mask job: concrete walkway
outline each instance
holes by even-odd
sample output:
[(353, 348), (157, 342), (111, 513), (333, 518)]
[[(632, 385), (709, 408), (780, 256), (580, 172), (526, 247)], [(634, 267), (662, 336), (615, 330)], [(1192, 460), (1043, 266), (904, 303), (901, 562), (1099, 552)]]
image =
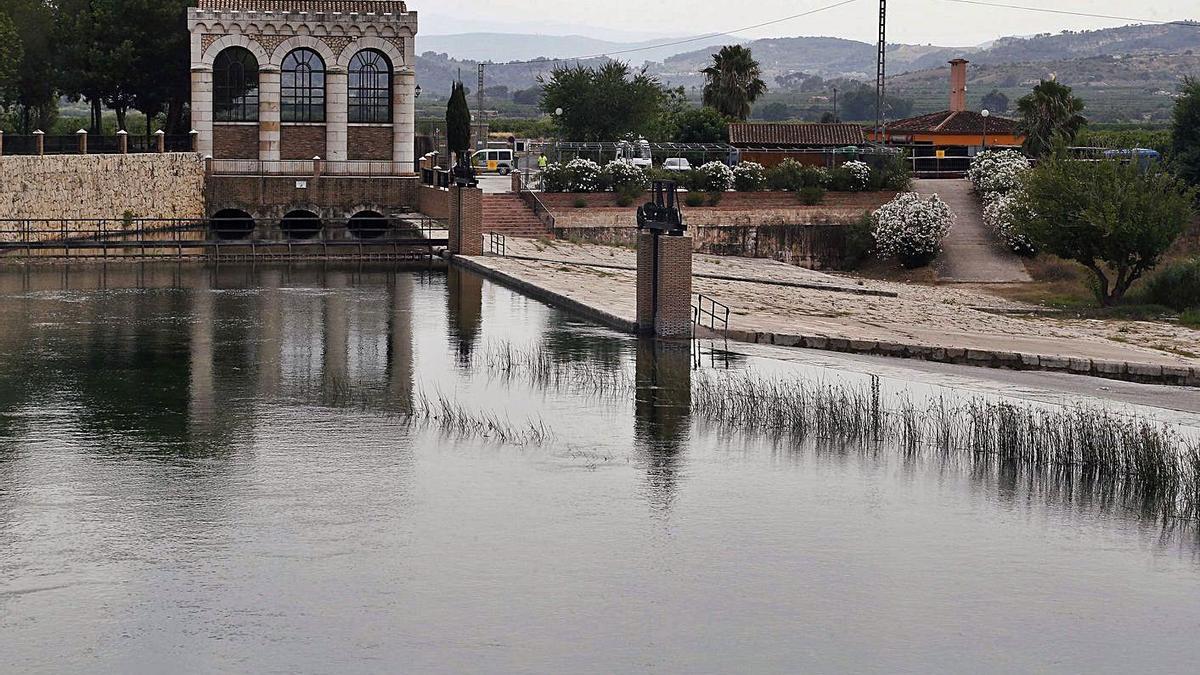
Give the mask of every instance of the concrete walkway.
[(983, 222), (981, 206), (969, 181), (962, 179), (920, 179), (914, 181), (914, 190), (921, 195), (937, 194), (957, 216), (956, 222), (944, 244), (943, 253), (935, 264), (939, 281), (950, 283), (1000, 283), (1029, 282), (1031, 279), (1020, 257), (1004, 249), (988, 226)]

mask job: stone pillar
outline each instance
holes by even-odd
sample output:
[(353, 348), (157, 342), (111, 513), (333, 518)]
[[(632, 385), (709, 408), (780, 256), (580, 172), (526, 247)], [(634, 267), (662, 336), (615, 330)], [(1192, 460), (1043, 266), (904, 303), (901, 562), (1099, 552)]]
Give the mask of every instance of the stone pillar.
[(160, 154), (165, 153), (165, 132), (161, 129), (155, 132), (156, 152)]
[[(692, 236), (657, 236), (645, 231), (638, 234), (637, 279), (637, 321), (639, 334), (667, 338), (689, 338), (692, 334)], [(657, 266), (655, 253), (657, 244)]]
[(281, 154), (281, 74), (279, 66), (269, 65), (260, 65), (259, 114), (259, 161), (279, 161)]
[(4, 156), (3, 155), (3, 140), (4, 134), (3, 130), (0, 130), (0, 157)]
[(393, 162), (399, 164), (400, 170), (406, 173), (414, 171), (415, 161), (415, 98), (416, 76), (412, 68), (405, 66), (398, 70), (394, 79), (393, 112)]
[(124, 130), (119, 130), (117, 133), (117, 153), (123, 155), (128, 153), (128, 132)]
[(348, 75), (345, 68), (334, 66), (326, 69), (326, 159), (334, 164), (328, 167), (329, 173), (341, 173), (340, 163), (348, 161)]
[(35, 153), (38, 157), (44, 155), (44, 132), (39, 129), (33, 132), (35, 139)]
[(84, 155), (88, 154), (88, 132), (83, 129), (79, 129), (76, 133), (78, 141), (78, 150), (79, 154)]
[(449, 191), (449, 252), (456, 255), (478, 256), (483, 254), (482, 228), (482, 190), (478, 188), (462, 188), (452, 185)]
[(192, 126), (197, 131), (195, 151), (203, 155), (213, 155), (213, 74), (211, 66), (198, 65), (191, 68), (191, 116)]

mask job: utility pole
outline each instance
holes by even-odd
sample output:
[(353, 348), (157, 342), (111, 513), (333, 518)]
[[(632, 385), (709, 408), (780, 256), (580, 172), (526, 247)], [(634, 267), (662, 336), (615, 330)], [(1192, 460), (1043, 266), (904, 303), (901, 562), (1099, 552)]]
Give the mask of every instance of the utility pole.
[(838, 113), (838, 91), (837, 87), (833, 87), (833, 120), (835, 123), (839, 122)]
[(875, 142), (883, 143), (884, 112), (886, 62), (886, 10), (887, 0), (880, 0), (878, 49), (877, 58), (876, 107)]
[(483, 133), (484, 115), (483, 111), (484, 101), (485, 63), (478, 63), (478, 75), (476, 99), (476, 107), (478, 118), (478, 141), (483, 147), (487, 147), (487, 141)]

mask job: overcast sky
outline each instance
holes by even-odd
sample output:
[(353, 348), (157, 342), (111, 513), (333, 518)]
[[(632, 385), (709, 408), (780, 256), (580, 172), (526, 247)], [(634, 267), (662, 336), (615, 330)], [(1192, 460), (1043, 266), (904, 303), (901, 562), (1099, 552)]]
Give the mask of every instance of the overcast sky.
[[(409, 6), (424, 15), (421, 31), (431, 34), (484, 31), (569, 34), (582, 33), (595, 37), (624, 41), (639, 33), (658, 35), (687, 35), (730, 30), (803, 12), (838, 0), (537, 0), (409, 0)], [(889, 41), (952, 46), (973, 45), (1003, 36), (1109, 27), (1130, 23), (1122, 20), (1078, 17), (957, 4), (942, 0), (892, 0), (889, 6)], [(748, 38), (808, 35), (836, 36), (874, 42), (878, 0), (858, 0), (850, 5), (745, 33)], [(1014, 4), (1154, 20), (1200, 19), (1200, 0), (1007, 0), (1008, 4)]]

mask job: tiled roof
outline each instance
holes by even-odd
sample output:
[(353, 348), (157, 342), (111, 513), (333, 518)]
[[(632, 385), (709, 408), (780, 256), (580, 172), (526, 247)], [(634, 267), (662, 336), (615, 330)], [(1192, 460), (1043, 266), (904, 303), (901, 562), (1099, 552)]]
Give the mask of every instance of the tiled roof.
[[(958, 134), (983, 134), (985, 129), (985, 119), (980, 113), (973, 111), (947, 111), (939, 112), (892, 122), (887, 125), (887, 131), (891, 133), (935, 133)], [(1017, 134), (1017, 121), (1006, 118), (991, 116), (986, 119), (986, 133), (991, 134)]]
[(858, 145), (867, 142), (862, 127), (854, 124), (782, 123), (734, 123), (729, 125), (730, 144), (737, 146), (786, 146), (809, 147)]
[(199, 0), (198, 5), (199, 9), (212, 10), (239, 11), (303, 12), (314, 13), (371, 13), (382, 14), (386, 13), (401, 14), (407, 12), (406, 3), (400, 0)]

